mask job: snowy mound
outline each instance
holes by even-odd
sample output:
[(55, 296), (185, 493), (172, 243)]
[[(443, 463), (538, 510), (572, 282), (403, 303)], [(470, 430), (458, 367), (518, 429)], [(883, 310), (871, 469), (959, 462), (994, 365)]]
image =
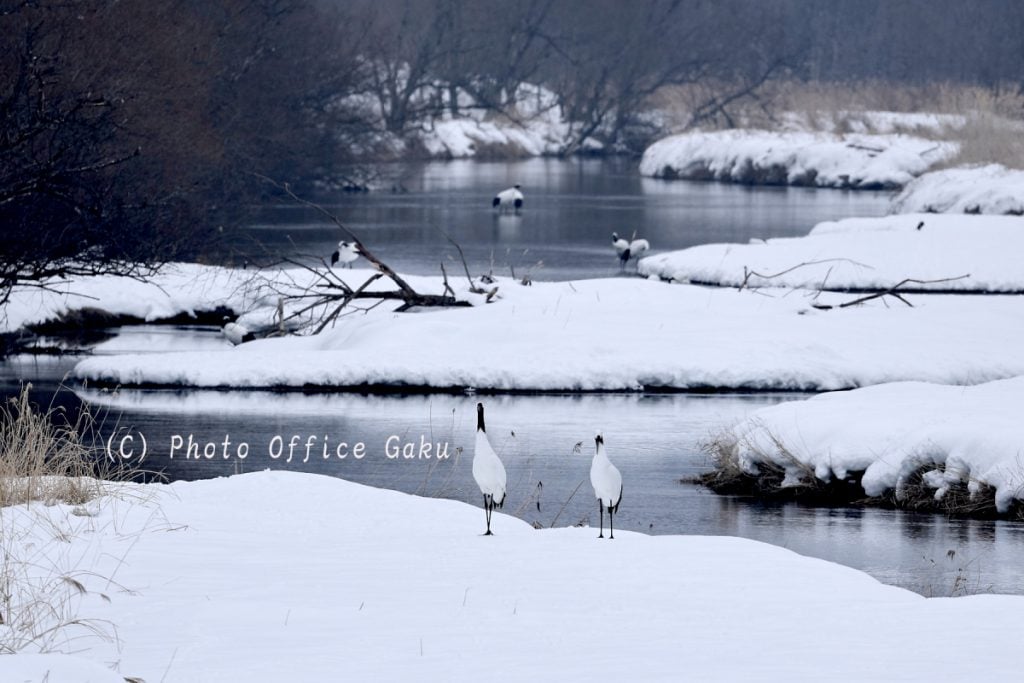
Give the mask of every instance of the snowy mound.
[[(423, 123), (423, 130), (416, 135), (431, 157), (444, 158), (533, 156), (561, 154), (571, 143), (575, 129), (572, 123), (564, 118), (558, 96), (554, 92), (543, 87), (530, 84), (522, 84), (517, 89), (510, 104), (514, 114), (510, 117), (488, 115), (486, 107), (473, 107), (474, 100), (465, 93), (465, 114), (455, 117), (448, 113), (440, 117), (429, 119)], [(593, 150), (601, 148), (601, 143), (588, 137), (583, 144), (584, 149)]]
[[(498, 279), (499, 294), (493, 303), (453, 309), (394, 314), (392, 301), (359, 315), (343, 316), (319, 335), (259, 340), (226, 350), (87, 358), (76, 367), (77, 377), (110, 384), (256, 388), (351, 387), (426, 387), (450, 389), (476, 388), (503, 391), (564, 391), (715, 388), (825, 390), (912, 379), (953, 383), (972, 383), (1024, 374), (1024, 358), (1016, 341), (1024, 337), (1024, 302), (1017, 297), (981, 297), (931, 296), (914, 299), (915, 308), (876, 301), (864, 308), (816, 311), (804, 295), (672, 285), (636, 278), (522, 285), (507, 279)], [(414, 280), (419, 291), (442, 291), (441, 278)], [(848, 300), (850, 295), (822, 295), (817, 302)]]
[(926, 173), (909, 184), (892, 202), (891, 213), (925, 212), (941, 213), (996, 214), (1024, 215), (1024, 171), (1008, 169), (997, 164), (980, 167), (958, 168)]
[[(265, 472), (208, 481), (139, 487), (140, 496), (99, 500), (89, 517), (71, 515), (68, 506), (12, 508), (2, 518), (12, 558), (31, 553), (33, 572), (75, 563), (84, 593), (73, 590), (74, 616), (117, 633), (107, 640), (74, 625), (65, 630), (74, 657), (7, 655), (0, 657), (0, 681), (44, 680), (47, 669), (58, 672), (51, 680), (112, 681), (102, 667), (139, 681), (469, 680), (488, 670), (487, 680), (635, 680), (678, 680), (682, 673), (694, 680), (972, 680), (980, 671), (997, 680), (1015, 680), (1020, 670), (1016, 644), (1024, 624), (1024, 597), (992, 595), (933, 600), (880, 583), (861, 572), (746, 539), (705, 536), (649, 536), (621, 531), (614, 541), (599, 541), (593, 528), (536, 529), (500, 512), (493, 519), (494, 537), (483, 537), (483, 510), (457, 502), (415, 497), (303, 473)], [(836, 657), (837, 651), (866, 655)]]
[(756, 130), (732, 130), (715, 132), (698, 132), (676, 135), (657, 141), (646, 150), (640, 164), (640, 173), (651, 177), (725, 181), (751, 184), (798, 185), (839, 188), (886, 189), (901, 187), (936, 163), (954, 155), (958, 149), (956, 145), (903, 135), (821, 134), (793, 132), (776, 133)]
[(420, 138), (431, 157), (460, 158), (480, 155), (485, 156), (487, 151), (504, 150), (514, 154), (537, 156), (547, 153), (555, 153), (561, 145), (561, 138), (556, 134), (537, 125), (524, 127), (509, 123), (505, 124), (489, 121), (479, 121), (467, 118), (439, 120), (433, 124), (432, 130), (422, 133)]
[(647, 257), (639, 263), (639, 272), (668, 280), (727, 286), (766, 286), (840, 290), (885, 290), (908, 278), (927, 282), (907, 283), (903, 289), (976, 292), (1024, 292), (1024, 271), (1020, 267), (1018, 254), (1024, 249), (1024, 218), (1007, 217), (914, 214), (905, 214), (874, 218), (854, 218), (818, 224), (805, 238), (778, 238), (746, 244), (709, 244)]
[(1024, 499), (1024, 468), (1020, 465), (1024, 428), (1020, 418), (1020, 407), (1024, 402), (1024, 376), (970, 387), (946, 386), (922, 383), (896, 383), (837, 393), (760, 409), (730, 431), (736, 442), (740, 466), (754, 473), (763, 462), (785, 469), (787, 481), (794, 484), (809, 476), (825, 481), (863, 472), (861, 483), (867, 496), (880, 496), (891, 490), (901, 496), (913, 475), (923, 476), (921, 482), (939, 498), (958, 485), (974, 495), (986, 487), (995, 488), (995, 506), (1004, 513), (1014, 500)]
[(260, 300), (259, 288), (253, 283), (254, 271), (238, 270), (194, 264), (174, 263), (165, 266), (147, 282), (113, 275), (82, 277), (61, 281), (48, 282), (46, 289), (26, 287), (16, 288), (4, 309), (0, 329), (13, 330), (23, 326), (54, 319), (69, 312), (86, 308), (95, 308), (117, 316), (129, 316), (147, 321), (171, 318), (182, 314), (193, 315), (198, 311), (212, 311), (220, 307), (236, 311), (245, 310)]

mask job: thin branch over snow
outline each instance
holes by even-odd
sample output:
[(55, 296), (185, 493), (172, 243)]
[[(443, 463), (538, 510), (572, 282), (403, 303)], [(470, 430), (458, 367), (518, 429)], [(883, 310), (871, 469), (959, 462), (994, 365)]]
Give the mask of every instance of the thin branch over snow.
[(914, 306), (902, 296), (907, 291), (900, 291), (901, 288), (908, 284), (929, 285), (957, 281), (970, 277), (969, 273), (956, 277), (928, 280), (909, 278), (904, 279), (886, 290), (873, 293), (836, 305), (813, 303), (811, 307), (821, 310), (830, 310), (834, 308), (846, 308), (887, 296), (892, 296), (910, 307)]

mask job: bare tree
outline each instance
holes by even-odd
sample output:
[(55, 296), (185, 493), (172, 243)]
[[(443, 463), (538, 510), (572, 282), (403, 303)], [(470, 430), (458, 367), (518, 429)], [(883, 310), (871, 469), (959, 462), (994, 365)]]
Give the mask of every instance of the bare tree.
[(253, 172), (287, 176), (301, 181), (324, 179), (355, 158), (357, 139), (369, 135), (370, 125), (345, 100), (362, 79), (358, 37), (340, 10), (320, 10), (302, 0), (227, 0), (217, 3), (183, 0), (157, 4), (37, 0), (0, 5), (0, 244), (0, 304), (18, 284), (44, 285), (54, 278), (106, 273), (142, 276), (166, 260), (195, 257), (216, 250), (231, 226), (245, 219), (247, 208), (264, 188), (252, 179)]

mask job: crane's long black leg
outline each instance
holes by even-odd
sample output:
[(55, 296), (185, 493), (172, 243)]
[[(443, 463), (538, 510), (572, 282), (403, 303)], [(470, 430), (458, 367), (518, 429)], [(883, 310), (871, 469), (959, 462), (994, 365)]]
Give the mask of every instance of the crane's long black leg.
[(486, 529), (485, 535), (493, 535), (490, 529), (491, 513), (491, 508), (488, 501), (488, 497), (485, 493), (484, 498), (484, 505), (486, 524), (487, 528)]
[(610, 528), (610, 539), (614, 539), (614, 526), (613, 522), (614, 512), (614, 508), (609, 508)]
[(604, 510), (602, 502), (599, 498), (598, 502), (600, 521), (600, 527), (599, 538), (603, 538), (603, 512)]

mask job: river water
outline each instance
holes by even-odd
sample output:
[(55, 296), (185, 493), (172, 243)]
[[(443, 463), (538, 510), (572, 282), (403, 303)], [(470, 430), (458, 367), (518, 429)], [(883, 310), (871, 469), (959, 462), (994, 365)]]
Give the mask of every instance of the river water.
[[(539, 526), (597, 524), (597, 509), (587, 477), (596, 433), (604, 433), (609, 455), (624, 473), (624, 496), (616, 527), (656, 534), (725, 534), (747, 537), (862, 569), (884, 581), (932, 595), (982, 591), (1022, 593), (1015, 570), (1024, 560), (1024, 525), (879, 510), (809, 508), (795, 504), (767, 505), (739, 498), (718, 496), (683, 480), (710, 467), (701, 446), (721, 428), (763, 406), (804, 397), (791, 395), (561, 395), (521, 396), (300, 394), (192, 391), (101, 391), (61, 382), (76, 358), (17, 357), (0, 364), (0, 391), (10, 396), (25, 379), (33, 381), (35, 398), (75, 411), (84, 403), (98, 419), (102, 439), (139, 457), (145, 439), (146, 455), (139, 467), (168, 479), (195, 479), (273, 468), (321, 473), (408, 492), (480, 503), (470, 470), (476, 401), (486, 404), (490, 437), (510, 473), (507, 511)], [(515, 268), (540, 280), (618, 275), (618, 264), (610, 245), (611, 232), (644, 236), (656, 251), (707, 242), (805, 234), (816, 222), (852, 215), (875, 215), (885, 212), (887, 195), (793, 188), (758, 188), (642, 179), (624, 162), (534, 160), (512, 163), (451, 162), (396, 168), (390, 180), (404, 191), (318, 198), (376, 252), (399, 271), (436, 273), (440, 262), (453, 263), (454, 250), (436, 227), (441, 227), (462, 246), (472, 271)], [(294, 254), (329, 254), (339, 230), (305, 207), (275, 206), (251, 232), (265, 248)], [(96, 354), (215, 348), (225, 343), (215, 329), (137, 326), (120, 330), (116, 338), (95, 348)], [(496, 216), (489, 207), (492, 193), (516, 182), (523, 184), (527, 205), (520, 216)]]
[[(619, 265), (611, 245), (611, 233), (648, 239), (653, 251), (678, 249), (709, 242), (746, 242), (752, 238), (803, 235), (817, 222), (848, 216), (884, 214), (889, 195), (879, 192), (822, 191), (810, 188), (752, 187), (714, 183), (673, 182), (639, 177), (632, 161), (534, 159), (515, 163), (457, 161), (402, 167), (390, 173), (383, 186), (401, 185), (405, 192), (325, 195), (317, 198), (382, 259), (401, 272), (437, 275), (443, 262), (450, 273), (461, 272), (458, 254), (445, 235), (460, 244), (472, 273), (529, 274), (534, 280), (561, 280), (618, 275)], [(274, 254), (329, 256), (342, 235), (337, 227), (311, 207), (294, 204), (268, 207), (248, 234), (261, 248), (242, 241), (240, 247), (252, 256), (267, 248)], [(526, 205), (519, 214), (494, 212), (490, 203), (496, 191), (521, 183)]]

